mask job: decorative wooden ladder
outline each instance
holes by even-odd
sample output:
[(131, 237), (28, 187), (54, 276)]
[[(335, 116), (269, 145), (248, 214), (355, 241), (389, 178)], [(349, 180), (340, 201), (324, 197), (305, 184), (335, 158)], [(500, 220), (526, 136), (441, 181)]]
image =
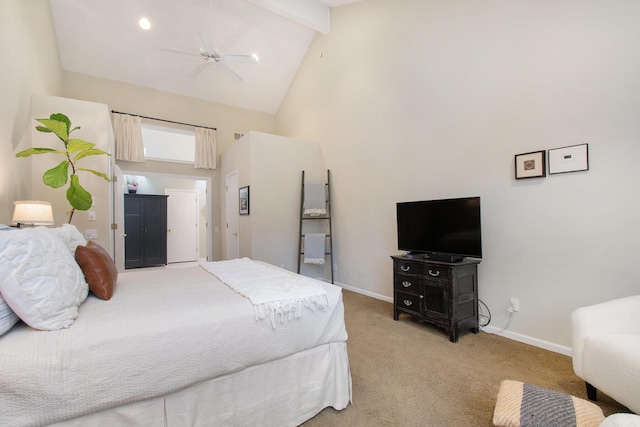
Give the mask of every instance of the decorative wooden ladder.
[(317, 216), (308, 215), (304, 213), (305, 187), (305, 172), (303, 169), (302, 174), (301, 194), (300, 205), (300, 218), (299, 231), (297, 272), (300, 273), (301, 269), (301, 261), (304, 256), (304, 239), (305, 237), (303, 224), (308, 221), (326, 221), (328, 226), (328, 234), (326, 234), (327, 244), (325, 244), (325, 256), (329, 255), (331, 278), (331, 283), (334, 284), (333, 246), (332, 243), (333, 238), (332, 233), (332, 222), (331, 217), (332, 213), (331, 206), (331, 188), (330, 171), (327, 169), (327, 180), (325, 184), (325, 204), (326, 214)]

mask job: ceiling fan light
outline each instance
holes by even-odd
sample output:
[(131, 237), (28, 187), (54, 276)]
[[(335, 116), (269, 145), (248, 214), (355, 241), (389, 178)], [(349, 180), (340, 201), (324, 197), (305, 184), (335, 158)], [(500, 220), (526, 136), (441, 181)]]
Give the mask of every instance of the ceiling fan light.
[(145, 30), (149, 30), (151, 28), (151, 24), (148, 18), (144, 17), (138, 21), (140, 27)]

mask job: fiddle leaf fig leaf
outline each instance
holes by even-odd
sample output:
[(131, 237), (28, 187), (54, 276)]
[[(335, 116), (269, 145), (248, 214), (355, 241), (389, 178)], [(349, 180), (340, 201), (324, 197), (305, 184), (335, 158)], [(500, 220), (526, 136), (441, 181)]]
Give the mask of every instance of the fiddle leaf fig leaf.
[[(58, 137), (58, 138), (64, 142), (68, 141), (68, 128), (67, 123), (61, 121), (49, 119), (35, 119), (42, 124), (51, 132), (55, 133)], [(42, 131), (39, 126), (36, 130)]]
[(67, 146), (67, 152), (72, 153), (79, 151), (85, 150), (89, 150), (95, 146), (95, 144), (79, 139), (70, 139)]
[(68, 133), (71, 126), (71, 122), (69, 118), (65, 115), (61, 113), (52, 113), (49, 118), (50, 120), (54, 120), (65, 123)]
[(110, 156), (110, 154), (103, 151), (99, 149), (91, 149), (80, 152), (76, 155), (74, 159), (74, 163), (81, 159), (88, 156), (97, 155), (106, 155)]
[(80, 170), (89, 172), (97, 176), (102, 178), (108, 182), (110, 182), (110, 181), (109, 177), (105, 174), (91, 169), (85, 168), (77, 168), (78, 172)]
[(68, 171), (69, 163), (65, 160), (55, 167), (46, 171), (43, 176), (43, 182), (47, 185), (53, 188), (57, 188), (61, 187), (67, 183), (68, 179)]
[(49, 148), (30, 148), (28, 149), (20, 152), (16, 154), (16, 157), (27, 157), (33, 154), (41, 154), (50, 153), (65, 154), (65, 152)]
[(92, 203), (92, 198), (89, 192), (84, 189), (80, 184), (79, 179), (77, 175), (72, 175), (70, 185), (67, 191), (67, 198), (73, 208), (80, 210), (86, 211), (91, 207)]

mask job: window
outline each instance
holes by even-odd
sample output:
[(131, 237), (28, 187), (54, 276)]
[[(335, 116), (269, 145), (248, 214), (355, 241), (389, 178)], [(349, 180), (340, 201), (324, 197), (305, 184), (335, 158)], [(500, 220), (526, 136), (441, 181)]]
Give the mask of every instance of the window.
[(142, 123), (142, 136), (145, 148), (145, 159), (150, 160), (193, 164), (195, 160), (195, 132), (196, 131), (158, 126)]

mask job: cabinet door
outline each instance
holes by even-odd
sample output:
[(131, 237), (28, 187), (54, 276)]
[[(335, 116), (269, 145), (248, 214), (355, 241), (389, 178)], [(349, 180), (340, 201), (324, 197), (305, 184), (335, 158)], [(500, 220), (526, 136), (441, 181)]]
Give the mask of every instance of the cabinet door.
[(426, 280), (423, 282), (422, 303), (423, 316), (431, 319), (442, 320), (448, 319), (449, 315), (448, 303), (449, 299), (448, 291), (444, 283), (436, 281)]
[(166, 197), (154, 197), (145, 199), (144, 204), (144, 265), (146, 266), (166, 264), (167, 258), (167, 251), (166, 247), (167, 243), (167, 202)]
[(142, 199), (129, 196), (125, 197), (124, 208), (125, 245), (125, 268), (134, 268), (144, 266), (143, 237), (143, 210)]

